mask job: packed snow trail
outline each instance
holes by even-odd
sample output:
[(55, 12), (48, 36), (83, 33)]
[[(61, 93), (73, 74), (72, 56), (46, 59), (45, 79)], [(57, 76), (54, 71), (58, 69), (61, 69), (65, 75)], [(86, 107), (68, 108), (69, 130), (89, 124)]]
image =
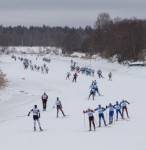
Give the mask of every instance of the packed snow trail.
[[(145, 141), (146, 137), (145, 133), (146, 125), (146, 121), (145, 116), (146, 112), (145, 105), (146, 104), (145, 99), (146, 95), (145, 91), (146, 79), (145, 81), (146, 72), (146, 68), (131, 68), (109, 63), (103, 59), (99, 59), (91, 62), (91, 66), (96, 69), (102, 69), (105, 79), (96, 80), (98, 81), (99, 89), (104, 96), (96, 96), (94, 101), (88, 100), (89, 88), (92, 81), (98, 77), (89, 77), (79, 74), (76, 84), (69, 80), (65, 80), (66, 74), (70, 68), (70, 58), (61, 57), (57, 56), (52, 58), (52, 62), (48, 64), (49, 68), (49, 74), (42, 74), (38, 72), (33, 72), (30, 70), (24, 70), (23, 66), (21, 62), (12, 60), (9, 56), (0, 56), (0, 68), (7, 74), (8, 84), (6, 88), (0, 91), (0, 142), (1, 140), (0, 148), (3, 150), (17, 149), (25, 150), (36, 149), (34, 150), (47, 149), (57, 150), (59, 149), (63, 150), (85, 149), (83, 150), (94, 149), (98, 149), (103, 150), (107, 149), (112, 150), (117, 149), (121, 150), (125, 149), (130, 150), (138, 150), (136, 149), (145, 150), (146, 148)], [(121, 120), (115, 123), (110, 127), (97, 128), (96, 132), (88, 132), (88, 117), (85, 118), (85, 127), (84, 124), (84, 117), (82, 111), (88, 107), (95, 108), (99, 103), (103, 106), (107, 105), (110, 102), (115, 103), (116, 100), (121, 100), (122, 98), (127, 99), (131, 104), (127, 107), (129, 108), (130, 120)], [(41, 118), (40, 120), (45, 132), (33, 132), (33, 122), (32, 117), (25, 116), (36, 103), (42, 111), (41, 95), (45, 91), (48, 95), (48, 105), (46, 113), (41, 111)], [(53, 109), (57, 95), (61, 99), (65, 113), (69, 116), (65, 118), (56, 118), (56, 109)], [(107, 75), (109, 71), (113, 71), (113, 81), (108, 81)], [(88, 60), (74, 59), (82, 65), (89, 64)], [(36, 62), (35, 56), (30, 56), (26, 56)], [(40, 57), (37, 63), (43, 64)], [(96, 123), (97, 125), (97, 114), (95, 114)]]

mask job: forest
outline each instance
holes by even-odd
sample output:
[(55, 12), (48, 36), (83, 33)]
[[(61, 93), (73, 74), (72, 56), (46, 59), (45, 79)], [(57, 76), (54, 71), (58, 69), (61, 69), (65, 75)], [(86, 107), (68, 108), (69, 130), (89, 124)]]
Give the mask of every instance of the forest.
[(95, 20), (93, 27), (87, 25), (85, 28), (79, 27), (67, 27), (69, 26), (62, 27), (56, 26), (58, 27), (53, 27), (45, 25), (39, 26), (30, 26), (28, 27), (20, 25), (16, 26), (6, 26), (0, 25), (0, 45), (5, 47), (10, 46), (53, 46), (57, 47), (62, 48), (64, 54), (70, 54), (75, 51), (78, 52), (84, 52), (90, 56), (95, 54), (99, 54), (101, 56), (106, 58), (110, 58), (116, 56), (119, 62), (122, 62), (128, 60), (144, 60), (145, 55), (146, 51), (146, 20), (142, 19), (134, 18), (134, 17), (129, 19), (125, 18), (121, 18), (117, 17), (113, 19), (108, 13), (100, 13)]

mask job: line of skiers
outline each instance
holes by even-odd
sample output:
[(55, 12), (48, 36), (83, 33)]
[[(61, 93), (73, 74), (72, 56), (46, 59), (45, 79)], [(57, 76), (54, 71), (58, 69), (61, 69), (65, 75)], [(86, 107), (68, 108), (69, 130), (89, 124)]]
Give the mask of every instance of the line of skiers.
[[(33, 71), (38, 71), (36, 72), (41, 71), (41, 73), (45, 73), (48, 74), (49, 70), (48, 66), (44, 63), (44, 64), (40, 66), (41, 65), (32, 64), (32, 61), (27, 58), (19, 57), (18, 56), (18, 60), (20, 60), (23, 64), (24, 69), (28, 69), (29, 68)], [(17, 60), (17, 57), (14, 55), (12, 55), (11, 58), (15, 60)]]
[[(88, 114), (89, 122), (89, 131), (93, 130), (92, 129), (91, 127), (93, 124), (93, 129), (96, 130), (96, 128), (94, 118), (94, 114), (97, 110), (98, 114), (98, 118), (99, 122), (98, 123), (98, 127), (101, 127), (101, 120), (102, 120), (105, 126), (113, 124), (114, 119), (114, 115), (116, 112), (116, 120), (117, 122), (119, 118), (119, 114), (123, 120), (125, 117), (124, 115), (125, 111), (128, 119), (129, 117), (128, 111), (127, 104), (131, 104), (126, 100), (122, 100), (119, 104), (118, 100), (115, 105), (112, 105), (111, 103), (107, 106), (105, 108), (100, 105), (98, 105), (98, 107), (94, 109), (90, 109), (90, 108), (86, 110), (83, 110), (84, 115), (86, 113)], [(108, 125), (105, 118), (105, 114), (104, 113), (107, 109), (108, 111), (108, 119), (109, 117)]]
[[(36, 123), (38, 123), (38, 128), (39, 126), (40, 131), (44, 131), (43, 130), (40, 123), (40, 118), (41, 114), (40, 116), (40, 111), (37, 106), (38, 105), (34, 105), (34, 107), (29, 111), (28, 115), (29, 117), (32, 112), (33, 116), (34, 126), (34, 131), (36, 131)], [(56, 108), (56, 113), (57, 111), (56, 115), (57, 113), (56, 117), (58, 118), (59, 116), (59, 112), (61, 112), (64, 118), (66, 116), (63, 110), (62, 104), (58, 96), (55, 103), (55, 107), (54, 105), (53, 108)], [(48, 98), (48, 95), (44, 92), (41, 98), (42, 99), (43, 111), (46, 111)]]
[[(81, 67), (77, 66), (77, 62), (76, 62), (72, 60), (71, 61), (71, 71), (75, 71), (79, 73), (80, 72), (83, 74), (87, 74), (85, 75), (89, 76), (87, 75), (94, 76), (95, 70), (87, 67)], [(100, 68), (98, 71), (97, 69), (97, 74), (99, 79), (102, 78), (104, 78), (103, 74)], [(112, 78), (112, 72), (109, 72), (108, 74), (108, 78), (111, 82)]]

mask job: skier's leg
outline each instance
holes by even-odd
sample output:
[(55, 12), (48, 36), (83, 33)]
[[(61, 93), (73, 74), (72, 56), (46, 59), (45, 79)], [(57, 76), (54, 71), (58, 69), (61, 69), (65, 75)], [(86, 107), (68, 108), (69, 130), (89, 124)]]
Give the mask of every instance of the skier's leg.
[(111, 117), (111, 114), (109, 114), (109, 124), (113, 124), (112, 123), (111, 119), (112, 121)]
[(94, 119), (93, 117), (92, 122), (94, 130), (96, 130), (95, 123), (94, 124)]
[(104, 113), (102, 116), (103, 121), (105, 126), (107, 126), (106, 123), (104, 116)]
[(116, 121), (118, 121), (118, 110), (116, 110)]
[(44, 107), (46, 111), (47, 102), (45, 102), (45, 106)]
[(122, 115), (124, 119), (124, 110), (125, 108), (123, 106), (122, 111)]
[(101, 115), (99, 115), (99, 127), (101, 127)]
[(113, 111), (111, 118), (111, 125), (113, 122), (114, 112)]
[(36, 120), (34, 120), (34, 131), (36, 131)]
[(96, 91), (100, 97), (101, 94), (99, 93), (99, 89), (97, 88), (96, 88)]
[(91, 95), (93, 94), (91, 93), (90, 92), (88, 99), (89, 100)]
[(60, 110), (61, 111), (63, 116), (66, 116), (63, 111), (61, 107)]
[(123, 116), (120, 109), (119, 112), (119, 113), (122, 119), (123, 119)]
[(92, 98), (94, 101), (94, 98), (95, 94), (93, 92), (92, 94)]
[(59, 108), (57, 108), (57, 117), (58, 119)]
[(41, 125), (39, 119), (37, 119), (37, 121), (40, 131), (42, 131)]
[(45, 103), (43, 101), (43, 110), (45, 110)]
[(94, 120), (94, 116), (91, 121), (95, 132), (95, 129), (96, 131)]
[(91, 131), (91, 118), (89, 116), (89, 131)]

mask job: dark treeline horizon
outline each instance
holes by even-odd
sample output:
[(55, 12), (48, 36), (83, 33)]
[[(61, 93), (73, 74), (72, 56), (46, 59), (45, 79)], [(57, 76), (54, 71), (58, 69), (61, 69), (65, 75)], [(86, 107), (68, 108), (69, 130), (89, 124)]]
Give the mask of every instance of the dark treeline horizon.
[(144, 58), (146, 46), (146, 20), (142, 19), (132, 18), (131, 19), (117, 18), (112, 19), (108, 13), (101, 13), (95, 19), (95, 23), (94, 27), (88, 26), (84, 27), (70, 27), (66, 26), (62, 27), (56, 26), (54, 27), (46, 25), (38, 26), (24, 26), (20, 25), (16, 26), (6, 26), (0, 25), (0, 45), (5, 47), (10, 46), (53, 46), (57, 47), (62, 48), (63, 52), (69, 54), (75, 51), (78, 52), (84, 52), (88, 54), (88, 55), (99, 54), (104, 57), (109, 58), (115, 55), (117, 56), (119, 62), (126, 60), (143, 60)]

